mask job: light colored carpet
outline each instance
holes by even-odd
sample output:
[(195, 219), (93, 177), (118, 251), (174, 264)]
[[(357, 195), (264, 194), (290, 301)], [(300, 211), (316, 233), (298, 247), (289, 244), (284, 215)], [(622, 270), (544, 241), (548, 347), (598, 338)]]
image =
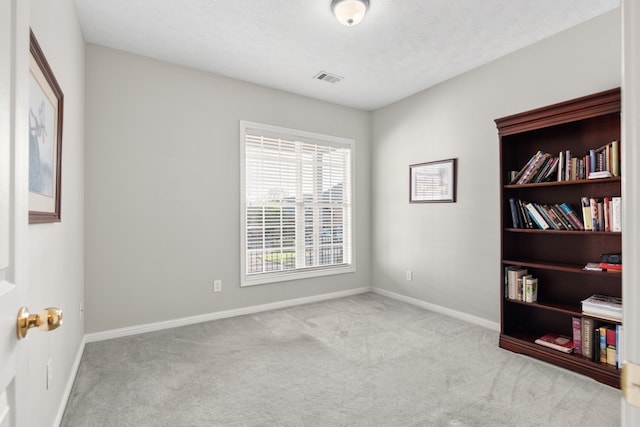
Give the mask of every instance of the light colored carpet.
[(456, 426), (615, 426), (620, 424), (620, 391), (592, 380), (536, 360), (499, 349), (496, 332), (370, 293), (350, 297), (95, 343), (87, 344), (61, 426)]

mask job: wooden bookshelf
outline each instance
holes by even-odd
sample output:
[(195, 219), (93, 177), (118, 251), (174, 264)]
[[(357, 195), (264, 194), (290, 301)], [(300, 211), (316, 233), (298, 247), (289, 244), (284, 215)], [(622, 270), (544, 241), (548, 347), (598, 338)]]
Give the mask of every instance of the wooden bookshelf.
[[(581, 219), (580, 198), (584, 196), (599, 198), (621, 196), (621, 178), (586, 179), (520, 184), (510, 184), (509, 171), (520, 170), (539, 149), (556, 156), (559, 152), (569, 150), (580, 157), (590, 150), (620, 139), (620, 90), (617, 88), (495, 120), (499, 133), (501, 176), (501, 251), (502, 267), (521, 266), (538, 278), (538, 302), (528, 303), (507, 298), (505, 278), (501, 277), (501, 330), (499, 344), (501, 348), (534, 357), (588, 376), (614, 387), (619, 387), (620, 373), (618, 369), (576, 354), (568, 354), (536, 344), (534, 340), (547, 333), (556, 333), (572, 337), (572, 317), (589, 317), (581, 313), (581, 301), (596, 293), (621, 297), (621, 274), (582, 270), (586, 262), (599, 262), (601, 253), (621, 253), (621, 232), (552, 230), (514, 228), (509, 200), (513, 198), (541, 204), (569, 203)], [(603, 323), (614, 325), (618, 323), (598, 319)]]

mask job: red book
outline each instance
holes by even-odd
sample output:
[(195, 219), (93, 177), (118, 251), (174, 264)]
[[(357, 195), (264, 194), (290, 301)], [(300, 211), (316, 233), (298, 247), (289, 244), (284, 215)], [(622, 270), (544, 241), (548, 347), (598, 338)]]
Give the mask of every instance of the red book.
[(609, 271), (622, 271), (622, 264), (618, 264), (606, 263), (602, 262), (599, 264), (601, 269)]
[(573, 342), (571, 338), (552, 333), (549, 333), (535, 340), (535, 343), (567, 353), (571, 353), (574, 349)]
[(616, 330), (612, 328), (607, 328), (606, 333), (606, 342), (607, 346), (611, 346), (615, 347), (616, 345)]
[(582, 317), (572, 317), (573, 338), (574, 348), (574, 353), (580, 355), (582, 354)]

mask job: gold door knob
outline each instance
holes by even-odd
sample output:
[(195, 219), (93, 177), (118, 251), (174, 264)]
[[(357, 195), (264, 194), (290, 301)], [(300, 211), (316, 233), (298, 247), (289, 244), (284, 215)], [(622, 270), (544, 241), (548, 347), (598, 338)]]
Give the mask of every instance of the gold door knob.
[(37, 326), (40, 330), (49, 331), (56, 329), (62, 324), (62, 310), (55, 308), (46, 308), (36, 314), (30, 314), (27, 307), (22, 307), (19, 311), (17, 319), (17, 334), (20, 340), (21, 339), (25, 338), (29, 329)]

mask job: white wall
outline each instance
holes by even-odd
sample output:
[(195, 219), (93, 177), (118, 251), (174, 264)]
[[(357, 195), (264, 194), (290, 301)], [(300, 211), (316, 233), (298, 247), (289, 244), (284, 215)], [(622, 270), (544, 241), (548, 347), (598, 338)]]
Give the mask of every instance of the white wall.
[[(74, 366), (84, 335), (84, 319), (79, 311), (84, 296), (84, 40), (80, 30), (73, 0), (31, 0), (30, 24), (64, 94), (62, 161), (61, 223), (29, 225), (28, 252), (29, 307), (33, 312), (52, 306), (63, 309), (63, 325), (60, 329), (47, 333), (32, 331), (28, 335), (29, 396), (28, 425), (37, 426), (51, 425), (57, 414), (70, 378), (75, 373)], [(53, 385), (46, 390), (46, 364), (50, 358), (53, 362)]]
[[(499, 163), (498, 140), (494, 119), (538, 107), (619, 86), (621, 81), (620, 10), (616, 9), (606, 14), (373, 113), (372, 194), (372, 282), (376, 287), (494, 322), (499, 322), (500, 239), (499, 216)], [(408, 166), (413, 163), (458, 157), (458, 202), (453, 204), (408, 204)], [(405, 269), (414, 271), (414, 281), (405, 281)]]
[[(86, 50), (86, 329), (91, 333), (357, 288), (370, 285), (370, 113), (355, 110), (89, 44)], [(356, 273), (314, 279), (240, 288), (239, 127), (240, 119), (356, 139)], [(222, 279), (224, 291), (214, 294), (212, 288), (213, 279)]]

